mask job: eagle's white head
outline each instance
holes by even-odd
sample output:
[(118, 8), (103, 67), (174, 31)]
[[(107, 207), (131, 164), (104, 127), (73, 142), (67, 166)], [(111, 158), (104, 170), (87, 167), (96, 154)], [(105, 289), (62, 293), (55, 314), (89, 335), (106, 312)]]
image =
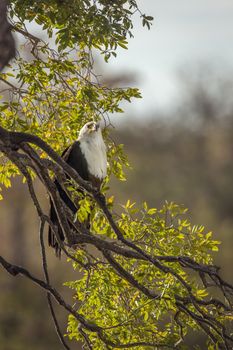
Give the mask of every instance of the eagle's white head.
[(96, 122), (87, 122), (81, 129), (79, 133), (78, 140), (80, 143), (81, 150), (84, 156), (87, 161), (88, 168), (91, 174), (100, 179), (105, 179), (107, 172), (107, 158), (106, 147), (103, 139), (101, 130), (100, 123)]
[(80, 141), (86, 139), (86, 140), (90, 139), (89, 140), (94, 138), (98, 138), (100, 134), (102, 138), (102, 135), (100, 125), (100, 123), (96, 122), (88, 122), (83, 126), (79, 132), (78, 140)]

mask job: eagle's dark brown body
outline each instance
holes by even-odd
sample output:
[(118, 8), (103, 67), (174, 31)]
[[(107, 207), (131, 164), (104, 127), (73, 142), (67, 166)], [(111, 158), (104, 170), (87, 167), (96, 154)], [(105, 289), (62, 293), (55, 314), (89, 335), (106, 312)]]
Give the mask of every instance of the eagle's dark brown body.
[[(102, 138), (101, 130), (99, 130), (98, 124), (92, 122), (84, 125), (80, 132), (79, 140), (75, 142), (63, 152), (62, 157), (71, 167), (75, 169), (80, 176), (86, 181), (90, 181), (93, 186), (99, 189), (103, 180), (106, 175), (107, 166), (106, 151), (103, 139)], [(75, 214), (78, 209), (78, 204), (73, 202), (61, 186), (57, 179), (54, 182), (59, 192), (61, 198), (71, 211)], [(54, 204), (50, 198), (50, 219), (56, 227), (60, 240), (64, 241), (64, 235), (58, 219)], [(61, 252), (60, 246), (55, 236), (50, 227), (49, 226), (48, 239), (49, 245), (54, 248), (57, 256), (60, 256)], [(94, 159), (95, 164), (92, 163)], [(90, 125), (92, 128), (90, 131)]]

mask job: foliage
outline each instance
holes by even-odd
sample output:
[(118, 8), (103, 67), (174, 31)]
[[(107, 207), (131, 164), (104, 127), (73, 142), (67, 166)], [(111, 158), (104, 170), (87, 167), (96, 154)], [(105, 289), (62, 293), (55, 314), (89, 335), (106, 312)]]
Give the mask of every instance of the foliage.
[[(0, 107), (1, 117), (1, 125), (9, 130), (28, 132), (37, 135), (48, 142), (56, 151), (61, 152), (66, 146), (77, 138), (77, 132), (84, 123), (91, 119), (97, 120), (104, 117), (107, 123), (109, 113), (123, 112), (119, 106), (120, 102), (125, 100), (130, 102), (133, 97), (140, 97), (139, 89), (133, 88), (122, 89), (118, 88), (112, 89), (100, 84), (93, 70), (93, 48), (99, 46), (98, 50), (106, 57), (110, 57), (111, 52), (115, 53), (118, 44), (127, 48), (127, 36), (132, 35), (129, 29), (132, 25), (132, 18), (133, 12), (138, 10), (135, 1), (124, 1), (120, 0), (112, 4), (108, 1), (64, 1), (38, 2), (30, 1), (12, 1), (10, 12), (15, 30), (25, 34), (31, 46), (32, 57), (28, 61), (19, 56), (11, 72), (1, 73), (1, 79), (11, 86), (9, 92), (11, 97), (10, 101), (3, 101)], [(44, 28), (49, 36), (53, 36), (57, 43), (57, 49), (40, 39), (28, 34), (24, 20), (34, 20)], [(123, 178), (120, 164), (114, 163), (114, 173)], [(120, 151), (118, 147), (109, 142), (111, 155)]]
[[(197, 331), (200, 327), (186, 314), (181, 315), (178, 322), (176, 294), (188, 297), (188, 293), (180, 281), (172, 275), (168, 274), (147, 262), (117, 257), (116, 261), (126, 270), (141, 284), (158, 295), (158, 297), (150, 298), (136, 288), (120, 275), (116, 274), (112, 265), (102, 261), (101, 257), (95, 260), (95, 267), (88, 270), (84, 269), (82, 277), (75, 281), (65, 283), (75, 291), (74, 298), (79, 312), (83, 315), (88, 315), (89, 320), (98, 323), (104, 330), (108, 338), (116, 344), (121, 343), (142, 343), (137, 349), (147, 349), (146, 343), (159, 344), (164, 346), (179, 343), (180, 339), (180, 324), (182, 324), (182, 331), (183, 337), (193, 330)], [(185, 216), (186, 210), (173, 203), (166, 203), (160, 210), (155, 208), (148, 208), (146, 202), (141, 209), (136, 208), (136, 204), (129, 201), (123, 207), (120, 218), (116, 219), (117, 224), (123, 229), (127, 237), (139, 246), (148, 254), (152, 256), (186, 256), (192, 258), (195, 254), (195, 262), (202, 264), (212, 264), (212, 251), (218, 250), (218, 241), (213, 241), (211, 232), (205, 233), (204, 227), (192, 226)], [(178, 263), (166, 265), (173, 268), (174, 272), (192, 286), (194, 295), (198, 298), (207, 298), (209, 294), (208, 290), (202, 286), (198, 280), (191, 277), (189, 272)], [(93, 221), (93, 233), (114, 239), (115, 235), (112, 231), (105, 217), (99, 213)], [(68, 328), (68, 335), (70, 339), (81, 340), (82, 336), (79, 331), (79, 322), (70, 314)], [(90, 332), (89, 336), (94, 349), (105, 349), (105, 344), (94, 334)], [(88, 263), (85, 251), (77, 250), (76, 257), (84, 262)], [(218, 312), (217, 308), (213, 307), (211, 311), (220, 321), (222, 317)], [(74, 269), (79, 268), (79, 264), (73, 262)], [(207, 311), (209, 307), (203, 307), (203, 312)], [(188, 348), (184, 345), (179, 348)]]
[[(47, 291), (50, 308), (52, 297), (69, 312), (68, 335), (71, 339), (82, 340), (86, 349), (141, 348), (185, 348), (185, 337), (191, 330), (202, 331), (208, 336), (209, 350), (214, 343), (216, 347), (228, 349), (233, 340), (229, 332), (227, 321), (231, 319), (232, 311), (230, 298), (233, 288), (219, 277), (217, 267), (212, 264), (212, 252), (218, 250), (218, 242), (213, 240), (210, 233), (204, 233), (204, 227), (192, 226), (184, 216), (185, 210), (173, 203), (166, 203), (162, 209), (149, 208), (145, 202), (140, 210), (129, 199), (120, 213), (116, 215), (113, 196), (107, 199), (90, 186), (81, 182), (77, 175), (54, 151), (61, 153), (65, 146), (76, 139), (78, 130), (86, 121), (103, 119), (108, 124), (109, 114), (122, 112), (120, 101), (130, 101), (134, 97), (140, 97), (139, 90), (132, 88), (110, 88), (101, 84), (94, 70), (94, 53), (99, 52), (107, 62), (118, 47), (127, 48), (127, 39), (132, 36), (132, 17), (136, 12), (142, 17), (142, 25), (149, 28), (153, 18), (141, 13), (134, 0), (72, 0), (55, 0), (35, 2), (30, 0), (12, 0), (9, 6), (14, 30), (24, 35), (30, 43), (30, 59), (18, 58), (10, 73), (1, 73), (1, 79), (8, 88), (10, 99), (4, 98), (0, 107), (2, 164), (1, 183), (7, 187), (11, 186), (11, 177), (22, 173), (40, 220), (40, 239), (45, 277), (44, 281), (34, 277), (24, 268), (10, 264), (0, 256), (0, 264), (12, 275), (22, 274)], [(46, 222), (55, 230), (39, 203), (32, 180), (37, 175), (53, 200), (70, 249), (60, 243), (62, 249), (72, 263), (74, 268), (82, 271), (82, 277), (78, 280), (65, 283), (75, 291), (76, 307), (70, 306), (50, 284), (43, 240), (44, 226)], [(59, 182), (64, 186), (62, 175), (68, 174), (72, 180), (67, 186), (75, 197), (78, 184), (82, 186), (86, 194), (80, 201), (81, 207), (75, 218), (71, 218), (54, 189), (52, 176), (55, 172)], [(109, 176), (113, 173), (119, 180), (125, 180), (123, 168), (129, 165), (121, 145), (117, 145), (110, 140), (106, 129), (105, 136), (108, 144)], [(33, 20), (43, 28), (48, 36), (54, 40), (53, 45), (29, 33), (25, 24)], [(67, 223), (69, 219), (74, 221), (75, 242), (69, 242), (70, 229)], [(222, 293), (218, 299), (212, 297), (208, 288), (210, 283)], [(90, 233), (83, 223), (91, 213)], [(87, 247), (88, 243), (99, 251), (94, 253)], [(105, 193), (108, 187), (108, 178), (101, 191)], [(65, 340), (60, 336), (63, 346)]]

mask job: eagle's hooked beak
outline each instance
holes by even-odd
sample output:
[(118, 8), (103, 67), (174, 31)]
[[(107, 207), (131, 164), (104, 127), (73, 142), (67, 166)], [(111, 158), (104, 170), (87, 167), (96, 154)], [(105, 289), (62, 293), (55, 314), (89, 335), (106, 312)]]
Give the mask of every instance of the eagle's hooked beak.
[(97, 122), (95, 124), (94, 130), (97, 131), (98, 131), (99, 127), (100, 129), (100, 124), (101, 123)]

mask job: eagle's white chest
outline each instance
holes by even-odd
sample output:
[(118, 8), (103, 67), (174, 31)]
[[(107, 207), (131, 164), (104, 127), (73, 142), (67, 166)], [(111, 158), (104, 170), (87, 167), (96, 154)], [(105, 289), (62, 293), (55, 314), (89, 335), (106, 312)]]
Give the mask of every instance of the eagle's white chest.
[(88, 140), (80, 140), (80, 147), (83, 154), (87, 162), (88, 170), (92, 175), (102, 180), (106, 177), (107, 173), (107, 162), (106, 147), (105, 145), (101, 134), (97, 134), (96, 137), (91, 138)]

